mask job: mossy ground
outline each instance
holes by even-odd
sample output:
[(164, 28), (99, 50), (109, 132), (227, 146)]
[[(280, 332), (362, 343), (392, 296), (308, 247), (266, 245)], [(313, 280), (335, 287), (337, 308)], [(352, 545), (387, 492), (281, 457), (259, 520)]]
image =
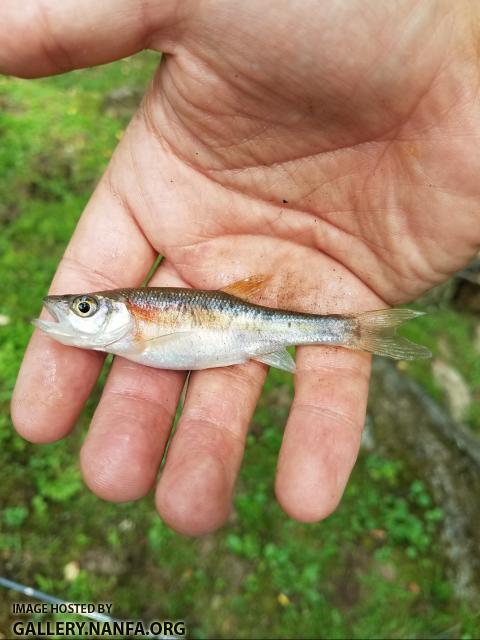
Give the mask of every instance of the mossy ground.
[[(113, 65), (39, 81), (0, 80), (0, 313), (10, 321), (0, 328), (0, 573), (71, 601), (113, 601), (115, 617), (150, 619), (186, 619), (190, 637), (285, 638), (477, 637), (480, 618), (453, 599), (446, 566), (436, 535), (442, 512), (420, 480), (409, 477), (402, 461), (384, 459), (372, 453), (362, 453), (340, 509), (324, 523), (306, 526), (287, 519), (275, 502), (272, 490), (275, 465), (292, 390), (290, 377), (276, 370), (270, 374), (250, 432), (233, 511), (228, 525), (219, 533), (194, 540), (175, 535), (156, 516), (151, 497), (134, 504), (112, 505), (95, 498), (81, 483), (76, 456), (100, 391), (99, 384), (71, 438), (48, 446), (31, 446), (13, 433), (9, 416), (9, 401), (20, 361), (31, 331), (30, 319), (36, 315), (52, 274), (85, 203), (127, 121), (130, 108), (109, 94), (137, 96), (157, 63), (157, 56), (145, 54)], [(472, 350), (473, 320), (448, 308), (437, 315), (418, 320), (406, 329), (408, 335), (427, 345), (461, 371), (477, 398), (480, 387), (479, 357)], [(406, 369), (442, 402), (442, 394), (433, 382), (430, 362), (409, 363)], [(11, 604), (19, 596), (2, 590), (0, 594), (0, 633), (10, 636)], [(480, 429), (479, 403), (472, 403), (467, 422), (475, 429)], [(81, 569), (74, 581), (65, 579), (64, 567), (74, 561)]]

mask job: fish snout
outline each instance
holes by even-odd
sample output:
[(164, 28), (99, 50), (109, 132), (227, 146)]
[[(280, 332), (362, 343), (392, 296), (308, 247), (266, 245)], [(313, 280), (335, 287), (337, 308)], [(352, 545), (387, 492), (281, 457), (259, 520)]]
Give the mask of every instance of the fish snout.
[(68, 301), (65, 296), (59, 295), (50, 295), (43, 298), (42, 302), (44, 307), (57, 322), (60, 322), (60, 317), (62, 310), (65, 314), (68, 308)]

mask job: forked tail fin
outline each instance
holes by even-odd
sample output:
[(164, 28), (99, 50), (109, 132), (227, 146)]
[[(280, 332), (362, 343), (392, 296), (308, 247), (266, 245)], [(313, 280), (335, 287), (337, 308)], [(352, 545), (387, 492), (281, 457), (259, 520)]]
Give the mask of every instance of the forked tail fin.
[(361, 313), (354, 316), (358, 323), (355, 341), (353, 347), (358, 349), (368, 351), (372, 353), (397, 359), (411, 360), (431, 357), (431, 352), (424, 346), (414, 343), (403, 337), (396, 335), (396, 328), (406, 321), (425, 314), (421, 312), (408, 309), (385, 309), (381, 310)]

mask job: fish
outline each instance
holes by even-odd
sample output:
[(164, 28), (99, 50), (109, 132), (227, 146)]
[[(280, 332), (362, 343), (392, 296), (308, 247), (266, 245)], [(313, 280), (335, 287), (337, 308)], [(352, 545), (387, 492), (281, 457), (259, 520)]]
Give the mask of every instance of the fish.
[(319, 315), (264, 306), (251, 301), (263, 288), (269, 276), (252, 276), (218, 290), (201, 290), (173, 287), (152, 287), (128, 288), (88, 293), (46, 296), (42, 302), (53, 320), (37, 319), (32, 323), (52, 338), (65, 345), (110, 353), (150, 367), (178, 370), (197, 370), (241, 364), (251, 360), (294, 373), (295, 361), (287, 349), (303, 345), (319, 345), (338, 346), (404, 360), (431, 357), (428, 349), (396, 334), (397, 326), (424, 313), (402, 307), (348, 314)]

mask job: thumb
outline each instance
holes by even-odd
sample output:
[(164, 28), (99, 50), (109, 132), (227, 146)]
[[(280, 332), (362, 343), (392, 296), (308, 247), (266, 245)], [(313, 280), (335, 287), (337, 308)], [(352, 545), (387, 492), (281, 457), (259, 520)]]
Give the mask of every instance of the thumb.
[(167, 51), (183, 21), (185, 1), (181, 0), (60, 0), (25, 0), (21, 3), (16, 0), (2, 0), (0, 4), (0, 73), (29, 78), (56, 74), (79, 68), (106, 63), (135, 53), (147, 47)]

